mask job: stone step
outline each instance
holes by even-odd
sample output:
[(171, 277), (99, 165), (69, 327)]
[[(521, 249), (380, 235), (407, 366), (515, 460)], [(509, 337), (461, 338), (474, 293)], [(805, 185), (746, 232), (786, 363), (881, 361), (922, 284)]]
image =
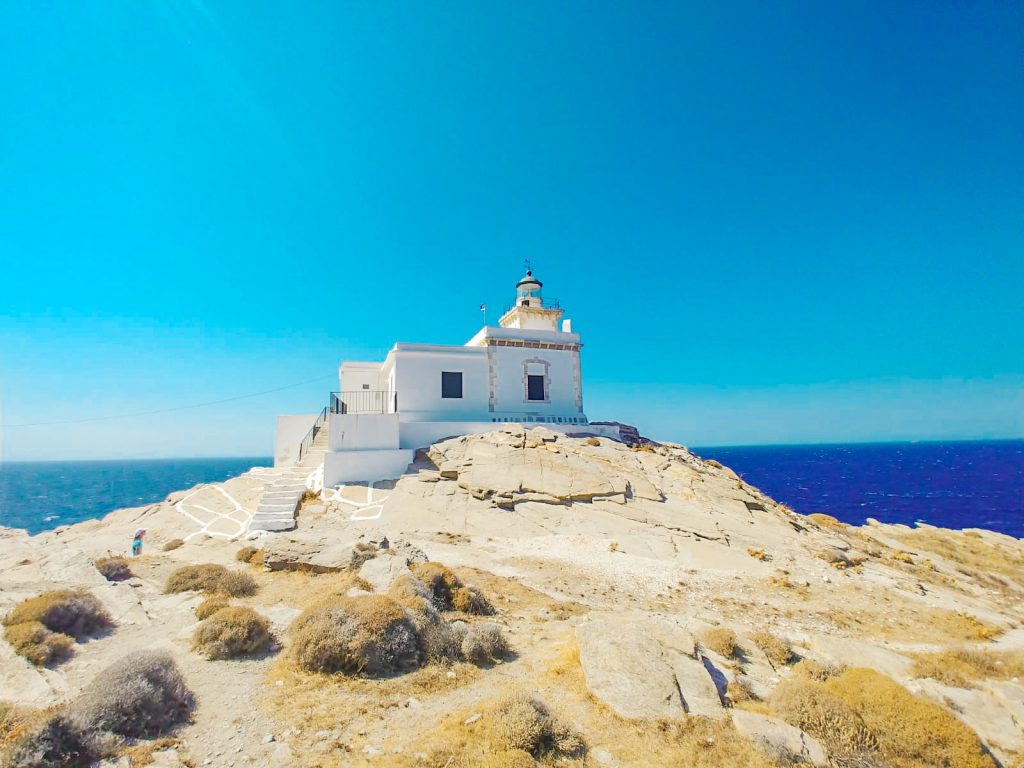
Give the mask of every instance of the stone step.
[(294, 519), (287, 520), (262, 522), (252, 521), (249, 527), (249, 531), (257, 531), (280, 532), (293, 530), (296, 526)]
[(294, 515), (297, 505), (296, 503), (277, 504), (273, 503), (264, 503), (262, 502), (257, 505), (256, 513), (267, 513), (281, 515)]
[(268, 522), (287, 521), (294, 522), (294, 515), (287, 515), (268, 513), (258, 513), (253, 516), (253, 522)]

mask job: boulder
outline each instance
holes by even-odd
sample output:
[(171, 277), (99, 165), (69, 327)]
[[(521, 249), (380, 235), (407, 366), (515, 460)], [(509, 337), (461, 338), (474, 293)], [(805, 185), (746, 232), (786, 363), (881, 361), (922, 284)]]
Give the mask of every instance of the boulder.
[(331, 535), (290, 534), (269, 537), (264, 546), (264, 566), (271, 571), (288, 570), (302, 570), (320, 573), (344, 570), (354, 567), (361, 560), (361, 556), (351, 544), (343, 544)]
[(638, 720), (681, 717), (686, 714), (721, 717), (726, 714), (712, 679), (702, 663), (657, 638), (667, 631), (664, 625), (642, 615), (592, 614), (590, 620), (577, 627), (581, 663), (588, 688), (592, 694), (623, 718)]
[(786, 723), (779, 719), (749, 711), (734, 709), (732, 713), (733, 723), (737, 731), (748, 739), (765, 747), (770, 753), (783, 755), (791, 762), (798, 762), (822, 767), (828, 764), (827, 755), (821, 744), (815, 739), (800, 729)]
[(378, 593), (386, 592), (393, 582), (400, 577), (411, 573), (405, 557), (382, 553), (376, 557), (367, 561), (360, 567), (359, 576), (373, 587), (374, 591)]
[[(1024, 752), (1024, 731), (1015, 716), (1015, 710), (1019, 715), (1021, 704), (1016, 697), (1024, 693), (1024, 687), (1012, 683), (1003, 685), (987, 683), (984, 689), (964, 689), (943, 684), (926, 677), (907, 686), (912, 693), (920, 693), (948, 709), (961, 720), (974, 730), (984, 743), (1003, 764), (1010, 764), (1013, 756)], [(1004, 702), (1009, 695), (1009, 706)]]
[(886, 648), (847, 638), (820, 635), (811, 638), (810, 649), (814, 656), (837, 665), (851, 667), (866, 667), (877, 671), (898, 681), (908, 679), (913, 661), (907, 657)]

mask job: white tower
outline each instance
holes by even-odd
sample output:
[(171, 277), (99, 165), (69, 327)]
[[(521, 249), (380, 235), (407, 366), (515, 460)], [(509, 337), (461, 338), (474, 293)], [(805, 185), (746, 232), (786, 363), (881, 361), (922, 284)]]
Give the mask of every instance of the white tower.
[(517, 283), (515, 304), (505, 312), (499, 321), (500, 327), (509, 328), (558, 331), (559, 322), (563, 314), (558, 301), (553, 299), (545, 300), (542, 295), (542, 284), (528, 268), (525, 276)]

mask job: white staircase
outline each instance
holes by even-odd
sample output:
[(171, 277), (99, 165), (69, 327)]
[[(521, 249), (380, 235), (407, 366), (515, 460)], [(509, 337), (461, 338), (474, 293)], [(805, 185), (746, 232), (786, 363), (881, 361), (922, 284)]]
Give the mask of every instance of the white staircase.
[(249, 526), (249, 531), (286, 531), (296, 528), (295, 515), (302, 498), (309, 486), (308, 482), (311, 475), (317, 472), (323, 462), (328, 446), (328, 431), (325, 425), (316, 432), (312, 442), (298, 463), (292, 466), (281, 468), (267, 475), (270, 482), (265, 488)]

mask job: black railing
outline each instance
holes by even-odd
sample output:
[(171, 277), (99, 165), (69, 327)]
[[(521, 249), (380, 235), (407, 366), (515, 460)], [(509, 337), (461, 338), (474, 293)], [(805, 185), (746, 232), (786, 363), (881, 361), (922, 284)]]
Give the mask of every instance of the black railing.
[(311, 446), (317, 434), (326, 422), (328, 409), (326, 406), (321, 412), (315, 421), (310, 430), (299, 445), (298, 456), (296, 463), (300, 462), (305, 454)]
[(535, 297), (524, 297), (517, 299), (514, 303), (506, 305), (503, 311), (503, 315), (512, 309), (517, 306), (530, 306), (535, 308), (548, 309), (560, 309), (560, 302), (557, 298)]
[(398, 412), (397, 399), (397, 392), (391, 391), (358, 390), (349, 392), (331, 392), (330, 410), (331, 414), (389, 414)]

